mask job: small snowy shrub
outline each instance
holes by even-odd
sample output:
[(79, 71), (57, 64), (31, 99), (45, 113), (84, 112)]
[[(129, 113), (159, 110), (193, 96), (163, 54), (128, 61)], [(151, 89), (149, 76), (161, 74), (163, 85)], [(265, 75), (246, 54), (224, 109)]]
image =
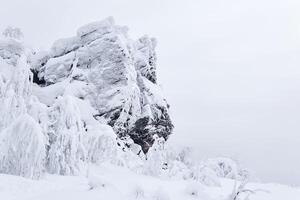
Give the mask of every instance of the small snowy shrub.
[(171, 178), (184, 179), (184, 180), (192, 178), (192, 170), (186, 165), (184, 163), (177, 160), (173, 160), (168, 162), (168, 176)]
[(248, 184), (248, 180), (244, 179), (246, 180), (239, 181), (239, 183), (236, 179), (235, 181), (232, 192), (225, 200), (250, 200), (250, 196), (257, 194), (259, 192), (269, 193), (269, 191), (268, 190), (258, 189), (250, 189), (245, 186)]
[(3, 130), (0, 134), (0, 173), (4, 173), (23, 176), (24, 177), (37, 179), (43, 174), (45, 170), (44, 166), (45, 156), (45, 145), (44, 136), (39, 125), (35, 121), (33, 118), (26, 114), (16, 119), (7, 129)]
[(192, 166), (193, 165), (192, 152), (191, 148), (189, 147), (183, 147), (179, 148), (179, 149), (176, 154), (176, 160), (177, 160), (183, 163), (188, 166)]
[(201, 165), (197, 167), (195, 171), (194, 169), (194, 178), (199, 181), (203, 184), (207, 185), (208, 186), (221, 186), (221, 183), (219, 178), (216, 174), (215, 171), (208, 167), (204, 165)]
[(235, 179), (238, 173), (238, 168), (237, 163), (232, 160), (228, 158), (214, 158), (206, 161), (206, 165), (215, 171), (218, 177), (228, 178)]
[(220, 186), (220, 182), (219, 178), (227, 178), (231, 179), (244, 180), (249, 178), (249, 172), (246, 170), (241, 168), (238, 164), (238, 163), (233, 160), (229, 158), (225, 158), (221, 157), (219, 158), (215, 158), (209, 159), (198, 164), (194, 166), (192, 170), (193, 172), (193, 177), (197, 180), (198, 180), (202, 183), (209, 186)]
[(244, 180), (249, 178), (249, 173), (246, 169), (242, 169), (239, 164), (235, 161), (229, 158), (223, 157), (218, 157), (220, 158), (215, 158), (209, 159), (203, 163), (205, 166), (211, 169), (215, 172), (218, 177), (225, 178), (241, 180)]

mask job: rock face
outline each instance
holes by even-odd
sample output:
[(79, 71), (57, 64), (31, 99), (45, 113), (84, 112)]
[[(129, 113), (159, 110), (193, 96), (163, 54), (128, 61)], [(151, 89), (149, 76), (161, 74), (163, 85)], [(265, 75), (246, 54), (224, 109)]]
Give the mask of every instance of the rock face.
[(133, 141), (141, 146), (146, 153), (153, 142), (153, 135), (157, 135), (166, 139), (172, 132), (173, 126), (169, 116), (168, 110), (169, 106), (166, 101), (157, 82), (156, 69), (156, 56), (155, 49), (156, 43), (155, 39), (145, 36), (135, 41), (131, 40), (127, 34), (127, 28), (115, 25), (113, 18), (108, 18), (100, 22), (91, 23), (78, 29), (76, 36), (56, 41), (49, 52), (37, 52), (31, 60), (34, 82), (43, 87), (59, 87), (63, 89), (68, 85), (69, 91), (74, 96), (84, 100), (88, 100), (97, 112), (93, 117), (99, 121), (104, 122), (110, 125), (121, 139), (130, 137)]

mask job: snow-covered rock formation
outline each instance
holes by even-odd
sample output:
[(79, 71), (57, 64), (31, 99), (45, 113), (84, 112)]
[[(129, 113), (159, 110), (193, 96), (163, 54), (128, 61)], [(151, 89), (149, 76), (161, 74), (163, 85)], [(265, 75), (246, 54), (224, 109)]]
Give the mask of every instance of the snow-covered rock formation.
[[(202, 184), (211, 187), (222, 187), (221, 178), (233, 179), (243, 181), (248, 178), (246, 171), (230, 159), (222, 158), (212, 159), (202, 162), (192, 158), (190, 149), (175, 147), (166, 142), (173, 128), (168, 111), (169, 107), (157, 83), (156, 68), (155, 40), (145, 36), (136, 41), (129, 39), (126, 28), (114, 25), (113, 19), (109, 18), (103, 21), (90, 24), (80, 28), (74, 37), (56, 41), (49, 52), (34, 52), (27, 48), (20, 40), (18, 29), (8, 29), (4, 35), (9, 37), (0, 41), (0, 179), (8, 182), (12, 176), (2, 174), (10, 174), (35, 179), (43, 178), (43, 181), (35, 181), (38, 185), (42, 182), (49, 192), (58, 186), (64, 188), (64, 180), (71, 180), (71, 177), (60, 177), (62, 182), (55, 182), (53, 188), (47, 181), (49, 174), (70, 175), (80, 175), (72, 180), (81, 180), (80, 189), (84, 195), (88, 193), (93, 199), (102, 196), (113, 199), (177, 199), (198, 198), (209, 199), (202, 188)], [(11, 193), (3, 186), (4, 190), (0, 190), (0, 196), (10, 200)], [(27, 197), (31, 199), (44, 199), (45, 192), (41, 192), (40, 197), (28, 192)], [(239, 195), (240, 190), (234, 190), (234, 198)], [(21, 188), (21, 195), (12, 199), (24, 198)], [(83, 198), (74, 194), (74, 199)], [(174, 185), (178, 190), (174, 196)], [(111, 191), (103, 195), (100, 191)], [(133, 188), (127, 190), (127, 185)], [(159, 187), (153, 191), (153, 186)], [(57, 198), (49, 195), (50, 199)], [(170, 192), (163, 188), (170, 188)]]
[[(112, 18), (108, 18), (102, 21), (89, 24), (78, 29), (76, 36), (56, 41), (49, 52), (41, 52), (36, 54), (32, 60), (33, 69), (35, 73), (35, 82), (46, 88), (51, 88), (55, 87), (78, 98), (89, 101), (95, 110), (94, 117), (99, 121), (104, 121), (111, 126), (120, 138), (128, 136), (143, 148), (146, 153), (153, 142), (153, 135), (156, 134), (166, 140), (171, 133), (173, 126), (170, 119), (168, 111), (168, 105), (157, 82), (156, 69), (155, 39), (145, 36), (135, 41), (131, 40), (127, 34), (127, 28), (115, 25)], [(56, 97), (62, 93), (55, 95)], [(67, 88), (72, 88), (67, 91)]]
[(157, 82), (156, 69), (155, 40), (145, 36), (136, 41), (130, 39), (127, 34), (127, 28), (115, 25), (112, 18), (108, 18), (102, 21), (89, 24), (78, 29), (76, 36), (56, 41), (49, 52), (34, 52), (23, 44), (19, 36), (22, 33), (15, 34), (17, 29), (7, 29), (4, 35), (6, 38), (0, 40), (0, 153), (0, 173), (8, 173), (33, 178), (38, 178), (45, 172), (66, 175), (78, 174), (84, 171), (88, 163), (96, 163), (109, 162), (141, 171), (142, 161), (146, 153), (154, 142), (154, 134), (166, 141), (173, 128), (168, 111), (168, 105)]

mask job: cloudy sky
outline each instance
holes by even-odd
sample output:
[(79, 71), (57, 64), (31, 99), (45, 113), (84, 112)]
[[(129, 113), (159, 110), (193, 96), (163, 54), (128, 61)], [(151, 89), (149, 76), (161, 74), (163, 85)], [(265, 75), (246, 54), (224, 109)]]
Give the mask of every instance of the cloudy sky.
[(163, 0), (112, 0), (108, 1), (98, 0), (51, 0), (46, 1), (36, 0), (0, 0), (0, 29), (2, 30), (8, 25), (20, 27), (24, 33), (26, 42), (37, 48), (49, 48), (55, 39), (75, 35), (77, 28), (89, 22), (100, 20), (108, 16), (113, 16), (118, 24), (127, 25), (133, 38), (147, 34), (158, 38), (159, 78), (165, 93), (172, 107), (172, 115), (176, 129), (172, 141), (194, 147), (202, 158), (224, 155), (238, 159), (246, 166), (254, 171), (263, 181), (274, 181), (300, 185), (300, 55), (300, 2), (296, 0), (253, 0), (249, 1), (237, 0)]

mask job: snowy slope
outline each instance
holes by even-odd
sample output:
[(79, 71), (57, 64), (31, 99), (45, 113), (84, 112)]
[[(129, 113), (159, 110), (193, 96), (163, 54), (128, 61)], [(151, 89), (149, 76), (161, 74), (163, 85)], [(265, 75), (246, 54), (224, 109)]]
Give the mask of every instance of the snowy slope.
[[(1, 199), (10, 200), (66, 200), (64, 199), (81, 200), (83, 199), (88, 200), (128, 200), (141, 199), (154, 200), (187, 200), (191, 199), (208, 200), (226, 200), (231, 193), (234, 186), (234, 181), (227, 179), (222, 179), (220, 187), (211, 187), (202, 185), (196, 182), (184, 180), (170, 180), (159, 178), (155, 178), (151, 176), (139, 175), (125, 168), (107, 164), (100, 166), (91, 166), (86, 176), (64, 176), (48, 175), (41, 180), (37, 181), (9, 175), (0, 174), (0, 195)], [(254, 194), (249, 196), (249, 200), (296, 200), (300, 198), (300, 189), (277, 184), (269, 184), (249, 183), (246, 188), (259, 190)]]

